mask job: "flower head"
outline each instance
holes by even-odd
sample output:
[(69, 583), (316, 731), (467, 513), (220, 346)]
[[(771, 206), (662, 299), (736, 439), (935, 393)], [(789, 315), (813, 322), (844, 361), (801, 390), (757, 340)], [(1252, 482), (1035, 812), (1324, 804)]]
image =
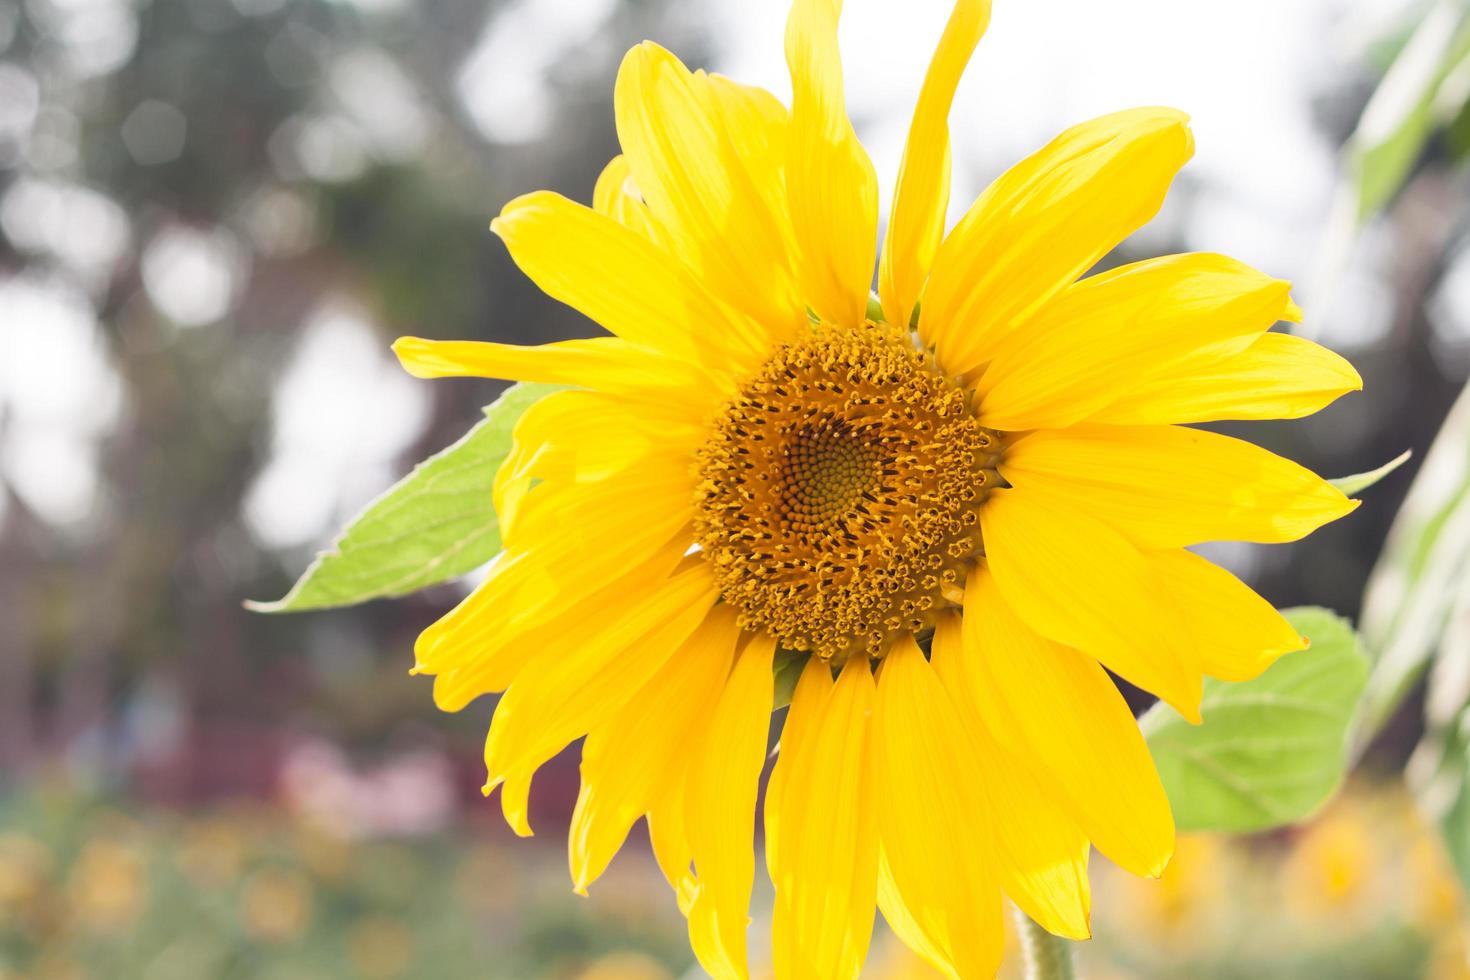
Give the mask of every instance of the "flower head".
[(947, 232), (949, 102), (990, 14), (985, 0), (957, 0), (919, 98), (879, 256), (876, 175), (845, 114), (834, 0), (794, 0), (785, 37), (794, 95), (789, 109), (768, 93), (694, 70), (651, 42), (626, 55), (614, 94), (620, 146), (586, 207), (545, 191), (512, 200), (492, 226), (536, 284), (604, 326), (612, 336), (531, 347), (401, 339), (395, 349), (418, 376), (470, 375), (567, 384), (524, 414), (495, 489), (505, 548), (478, 590), (421, 636), (415, 655), (446, 710), (501, 690), (485, 753), (510, 824), (527, 834), (526, 800), (535, 768), (583, 735), (582, 788), (570, 834), (573, 881), (583, 890), (605, 869), (635, 820), (646, 815), (657, 859), (677, 892), (699, 960), (716, 977), (744, 976), (758, 782), (766, 759), (775, 657), (805, 656), (763, 807), (778, 977), (855, 977), (867, 951), (875, 902), (901, 939), (950, 976), (991, 976), (1000, 962), (1002, 894), (1054, 933), (1087, 936), (1089, 845), (1136, 874), (1159, 875), (1174, 849), (1170, 810), (1137, 726), (1104, 666), (1197, 720), (1203, 675), (1245, 680), (1305, 642), (1261, 597), (1186, 546), (1217, 539), (1291, 541), (1352, 510), (1353, 502), (1310, 472), (1250, 444), (1183, 424), (1309, 415), (1361, 382), (1341, 357), (1271, 326), (1299, 317), (1286, 284), (1217, 254), (1174, 255), (1079, 278), (1154, 214), (1193, 146), (1185, 115), (1169, 108), (1137, 108), (1076, 125), (1001, 176)]

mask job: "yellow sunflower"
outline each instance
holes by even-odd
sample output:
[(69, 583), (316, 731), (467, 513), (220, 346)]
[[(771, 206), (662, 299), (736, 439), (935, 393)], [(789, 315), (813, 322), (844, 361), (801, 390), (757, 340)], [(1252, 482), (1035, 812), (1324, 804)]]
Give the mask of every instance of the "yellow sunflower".
[(1202, 675), (1244, 680), (1306, 642), (1264, 601), (1229, 573), (1184, 549), (1206, 540), (1291, 541), (1350, 511), (1354, 503), (1311, 472), (1250, 444), (1180, 423), (1306, 416), (1362, 382), (1335, 353), (1270, 327), (1299, 317), (1286, 284), (1218, 254), (1173, 255), (1079, 278), (1154, 214), (1193, 146), (1185, 115), (1170, 108), (1135, 108), (1074, 126), (997, 179), (946, 234), (950, 101), (990, 13), (986, 0), (956, 2), (918, 99), (880, 257), (875, 172), (846, 115), (837, 43), (838, 0), (795, 0), (784, 41), (795, 93), (789, 109), (767, 92), (695, 70), (650, 42), (625, 56), (614, 91), (621, 154), (602, 173), (591, 209), (546, 191), (514, 199), (492, 225), (529, 278), (613, 335), (531, 347), (402, 338), (394, 348), (409, 371), (424, 377), (468, 375), (569, 385), (528, 409), (495, 486), (505, 547), (480, 588), (419, 638), (415, 657), (446, 711), (502, 690), (485, 751), (507, 820), (523, 835), (532, 773), (574, 740), (586, 735), (569, 852), (578, 891), (601, 875), (636, 820), (646, 816), (657, 859), (678, 894), (698, 959), (716, 977), (745, 977), (758, 785), (768, 755), (775, 657), (806, 651), (764, 805), (765, 859), (776, 888), (772, 927), (777, 977), (854, 977), (866, 957), (875, 903), (903, 941), (950, 976), (991, 977), (1002, 955), (1002, 895), (1054, 934), (1089, 935), (1088, 844), (1131, 872), (1157, 876), (1174, 849), (1171, 812), (1138, 728), (1104, 666), (1198, 720)]

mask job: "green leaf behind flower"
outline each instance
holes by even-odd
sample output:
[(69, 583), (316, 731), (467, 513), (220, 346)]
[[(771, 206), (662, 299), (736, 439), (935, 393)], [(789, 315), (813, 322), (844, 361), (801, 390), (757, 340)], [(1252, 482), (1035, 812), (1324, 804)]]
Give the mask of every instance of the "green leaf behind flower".
[(773, 668), (774, 693), (773, 710), (786, 706), (791, 702), (797, 684), (810, 656), (810, 652), (778, 649), (776, 653)]
[(1464, 708), (1450, 726), (1430, 733), (1416, 750), (1409, 766), (1408, 775), (1421, 806), (1437, 823), (1462, 887), (1470, 891), (1470, 708)]
[(1425, 734), (1410, 761), (1406, 776), (1423, 810), (1437, 822), (1462, 885), (1470, 891), (1470, 578), (1462, 578), (1454, 587), (1455, 596), (1438, 642), (1438, 650), (1430, 668), (1425, 695)]
[(269, 613), (293, 612), (349, 605), (377, 598), (399, 596), (463, 575), (490, 560), (501, 548), (498, 520), (492, 506), (492, 488), (497, 471), (509, 452), (513, 427), (526, 409), (557, 386), (517, 383), (485, 410), (485, 417), (457, 442), (427, 459), (360, 513), (326, 552), (321, 552), (284, 597), (272, 602), (246, 602), (247, 609)]
[(1162, 702), (1148, 711), (1140, 721), (1181, 831), (1256, 832), (1295, 823), (1309, 816), (1337, 790), (1346, 772), (1348, 735), (1367, 676), (1367, 662), (1351, 624), (1327, 610), (1306, 607), (1285, 611), (1286, 618), (1312, 643), (1308, 649), (1284, 656), (1253, 681), (1230, 683), (1206, 678), (1202, 707), (1203, 723), (1194, 727)]
[(1468, 385), (1450, 412), (1423, 461), (1396, 518), (1365, 590), (1361, 628), (1365, 643), (1376, 659), (1365, 705), (1363, 738), (1370, 737), (1384, 725), (1424, 674), (1437, 653), (1460, 588), (1470, 577), (1470, 389)]

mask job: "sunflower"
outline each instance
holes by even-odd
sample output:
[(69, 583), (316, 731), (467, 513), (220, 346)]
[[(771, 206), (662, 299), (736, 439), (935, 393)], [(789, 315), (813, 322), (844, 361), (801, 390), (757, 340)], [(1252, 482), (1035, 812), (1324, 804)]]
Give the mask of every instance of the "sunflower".
[(652, 42), (631, 49), (616, 78), (614, 114), (622, 152), (602, 172), (590, 208), (545, 191), (512, 200), (492, 225), (521, 269), (545, 292), (592, 318), (612, 335), (529, 347), (402, 338), (394, 349), (418, 377), (475, 376), (566, 385), (525, 412), (494, 489), (505, 545), (481, 586), (418, 639), (416, 661), (446, 711), (499, 691), (485, 758), (508, 823), (525, 835), (532, 773), (585, 735), (569, 855), (575, 889), (586, 890), (643, 816), (702, 965), (715, 977), (744, 977), (758, 791), (775, 707), (772, 670), (803, 658), (764, 801), (765, 858), (775, 889), (772, 930), (777, 977), (855, 977), (865, 957), (876, 903), (899, 938), (950, 976), (991, 977), (1002, 955), (1002, 895), (1056, 935), (1089, 935), (1089, 846), (1138, 875), (1159, 875), (1174, 849), (1171, 812), (1137, 725), (1104, 667), (1198, 721), (1203, 675), (1245, 680), (1305, 642), (1260, 596), (1186, 547), (1211, 540), (1291, 541), (1352, 510), (1354, 503), (1308, 470), (1250, 444), (1183, 423), (1306, 416), (1362, 384), (1350, 364), (1320, 346), (1270, 327), (1300, 318), (1286, 284), (1218, 254), (1178, 254), (1081, 277), (1159, 209), (1171, 178), (1193, 153), (1186, 115), (1169, 108), (1135, 108), (1076, 125), (999, 177), (946, 233), (950, 156), (947, 116), (957, 82), (990, 17), (986, 0), (956, 2), (921, 90), (879, 255), (876, 174), (845, 113), (835, 0), (795, 0), (784, 39), (794, 92), (789, 109), (767, 92), (689, 68)]

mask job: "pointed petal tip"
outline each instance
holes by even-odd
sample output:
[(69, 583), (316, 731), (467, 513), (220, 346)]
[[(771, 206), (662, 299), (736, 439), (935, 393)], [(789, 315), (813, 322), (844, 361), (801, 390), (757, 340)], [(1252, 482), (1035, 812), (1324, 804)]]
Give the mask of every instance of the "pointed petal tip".
[(1174, 708), (1187, 722), (1193, 725), (1200, 725), (1203, 721), (1200, 697), (1196, 697), (1187, 702), (1169, 701), (1170, 707)]

